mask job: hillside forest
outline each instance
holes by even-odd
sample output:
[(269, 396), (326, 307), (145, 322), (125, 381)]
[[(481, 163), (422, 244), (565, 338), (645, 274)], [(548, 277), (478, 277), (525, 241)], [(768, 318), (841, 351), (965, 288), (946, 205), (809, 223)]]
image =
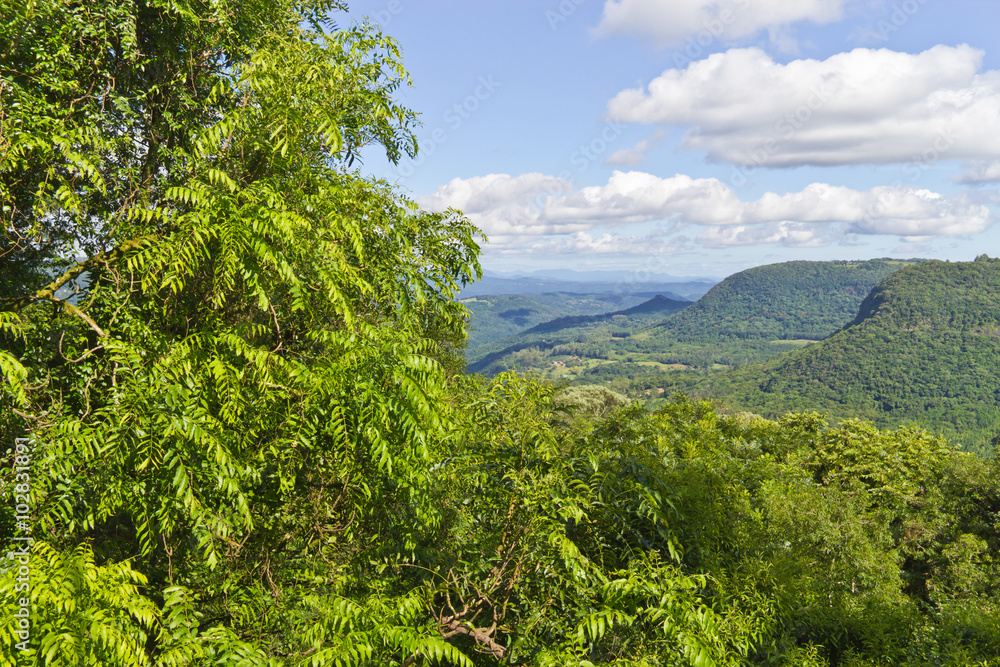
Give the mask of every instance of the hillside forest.
[(1000, 367), (1000, 260), (983, 255), (971, 262), (931, 262), (906, 268), (882, 281), (863, 301), (855, 318), (826, 340), (757, 365), (699, 377), (676, 374), (657, 383), (668, 392), (684, 391), (771, 417), (808, 408), (842, 418), (850, 417), (869, 420), (881, 426), (916, 425), (939, 433), (966, 449), (988, 456), (1000, 439), (1000, 381), (995, 370)]
[[(466, 353), (469, 370), (490, 375), (516, 368), (558, 381), (595, 382), (618, 381), (678, 371), (706, 372), (759, 362), (828, 337), (855, 317), (863, 300), (884, 277), (916, 261), (879, 259), (864, 261), (797, 261), (751, 268), (728, 277), (691, 304), (684, 303), (653, 317), (663, 301), (647, 302), (643, 317), (618, 318), (616, 326), (595, 326), (596, 322), (559, 320), (558, 333), (551, 324), (543, 327), (548, 336), (540, 336), (540, 328), (519, 332), (485, 345), (472, 338)], [(471, 327), (489, 326), (489, 318), (477, 309), (471, 310)], [(627, 310), (614, 314), (631, 315)]]
[[(343, 24), (345, 5), (336, 0), (226, 2), (38, 0), (8, 4), (0, 28), (0, 453), (0, 539), (0, 665), (57, 667), (360, 666), (883, 666), (1000, 665), (1000, 478), (997, 460), (962, 451), (932, 430), (824, 418), (808, 405), (773, 418), (680, 396), (652, 408), (604, 386), (563, 386), (509, 369), (490, 377), (465, 371), (469, 313), (458, 291), (479, 278), (482, 235), (460, 211), (426, 212), (391, 184), (365, 175), (357, 161), (362, 147), (381, 147), (391, 162), (416, 153), (417, 115), (396, 101), (409, 82), (398, 44), (369, 23)], [(936, 331), (966, 331), (958, 346), (995, 334), (994, 319), (961, 315), (980, 295), (944, 302), (954, 315), (928, 318), (892, 299), (931, 263), (900, 268), (870, 296), (856, 291), (861, 317), (840, 332), (822, 307), (820, 330), (792, 326), (790, 333), (834, 335), (794, 354), (803, 355), (839, 338), (870, 335), (868, 322), (917, 323), (913, 345), (937, 345)], [(695, 307), (665, 296), (649, 305), (623, 303), (597, 313), (567, 313), (536, 336), (589, 326), (628, 342), (638, 337), (622, 324), (652, 326)], [(996, 259), (959, 270), (990, 273)], [(788, 356), (805, 369), (814, 357)]]

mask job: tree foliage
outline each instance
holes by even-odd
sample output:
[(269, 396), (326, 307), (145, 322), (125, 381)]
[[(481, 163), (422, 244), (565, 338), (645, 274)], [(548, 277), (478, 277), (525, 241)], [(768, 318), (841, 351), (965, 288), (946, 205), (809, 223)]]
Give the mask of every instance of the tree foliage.
[[(454, 372), (467, 314), (455, 298), (460, 285), (478, 276), (476, 230), (459, 212), (425, 213), (385, 183), (364, 178), (350, 166), (366, 143), (382, 144), (391, 160), (414, 149), (411, 114), (391, 98), (407, 80), (396, 44), (368, 25), (338, 28), (325, 19), (340, 3), (263, 0), (238, 5), (154, 0), (135, 3), (50, 1), (18, 3), (2, 29), (0, 179), (5, 227), (0, 302), (1, 434), (8, 444), (26, 437), (31, 456), (5, 452), (0, 496), (29, 495), (30, 519), (8, 502), (0, 507), (0, 534), (32, 537), (30, 588), (22, 589), (20, 557), (0, 560), (0, 663), (24, 665), (246, 665), (274, 667), (393, 665), (760, 665), (996, 664), (1000, 639), (996, 463), (958, 453), (922, 430), (881, 431), (861, 421), (830, 428), (815, 414), (792, 415), (777, 423), (750, 416), (722, 417), (710, 404), (679, 399), (652, 413), (610, 391), (566, 391), (511, 372), (489, 380)], [(31, 637), (22, 652), (13, 622), (29, 609)]]
[(772, 417), (790, 410), (816, 409), (840, 418), (852, 417), (871, 420), (881, 427), (910, 424), (940, 432), (970, 450), (988, 455), (1000, 432), (1000, 389), (994, 369), (1000, 365), (1000, 306), (997, 296), (1000, 285), (1000, 261), (983, 256), (972, 262), (928, 262), (904, 269), (887, 278), (864, 300), (854, 321), (829, 339), (762, 364), (726, 373), (679, 381), (687, 390)]
[(795, 261), (756, 267), (729, 276), (684, 313), (662, 322), (662, 334), (684, 342), (765, 339), (823, 339), (853, 319), (861, 303), (873, 288), (886, 277), (906, 266), (906, 262), (882, 259), (856, 262), (844, 261), (809, 262)]

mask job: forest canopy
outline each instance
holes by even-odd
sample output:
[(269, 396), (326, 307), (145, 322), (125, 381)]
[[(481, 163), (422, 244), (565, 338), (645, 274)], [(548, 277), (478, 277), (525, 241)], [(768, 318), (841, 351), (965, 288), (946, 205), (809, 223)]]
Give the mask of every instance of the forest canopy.
[(861, 421), (832, 428), (812, 412), (769, 421), (750, 415), (720, 415), (710, 404), (680, 398), (652, 413), (612, 393), (566, 392), (510, 372), (489, 381), (459, 372), (467, 312), (455, 298), (461, 285), (480, 277), (478, 231), (459, 211), (426, 212), (385, 182), (365, 177), (355, 166), (363, 147), (378, 143), (392, 162), (416, 151), (415, 115), (393, 99), (408, 80), (397, 44), (371, 25), (336, 25), (342, 4), (331, 0), (224, 2), (42, 0), (10, 4), (0, 32), (0, 193), (4, 231), (0, 249), (1, 537), (30, 545), (30, 557), (0, 559), (0, 665), (249, 665), (939, 665), (999, 664), (998, 464), (960, 452), (917, 428), (883, 432)]

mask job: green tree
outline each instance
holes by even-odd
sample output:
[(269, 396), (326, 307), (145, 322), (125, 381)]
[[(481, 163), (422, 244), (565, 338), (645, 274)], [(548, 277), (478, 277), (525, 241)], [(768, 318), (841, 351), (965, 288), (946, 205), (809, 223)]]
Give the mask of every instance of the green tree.
[[(381, 144), (392, 161), (416, 150), (413, 113), (393, 102), (392, 94), (408, 81), (395, 43), (367, 24), (340, 30), (325, 18), (341, 2), (267, 0), (238, 4), (162, 0), (133, 3), (49, 0), (14, 4), (0, 31), (0, 195), (4, 230), (2, 253), (3, 435), (32, 438), (35, 538), (47, 537), (58, 555), (92, 550), (99, 564), (131, 562), (151, 600), (202, 649), (182, 648), (176, 633), (151, 634), (146, 650), (163, 662), (238, 656), (266, 644), (269, 654), (296, 654), (293, 638), (247, 641), (257, 614), (302, 576), (324, 577), (360, 536), (377, 534), (389, 514), (422, 512), (418, 499), (433, 442), (447, 431), (445, 346), (464, 339), (465, 310), (452, 299), (459, 286), (479, 275), (474, 227), (460, 213), (425, 213), (386, 185), (348, 170), (365, 144)], [(93, 654), (94, 636), (34, 654), (39, 665)], [(33, 605), (44, 605), (64, 589), (33, 590)], [(105, 650), (102, 664), (134, 664)]]
[[(611, 392), (566, 391), (578, 418), (567, 425), (548, 385), (508, 372), (489, 382), (453, 372), (467, 313), (453, 298), (460, 284), (479, 275), (475, 229), (458, 213), (426, 214), (386, 185), (349, 171), (363, 144), (380, 143), (392, 160), (413, 149), (412, 115), (391, 100), (405, 80), (396, 45), (369, 26), (336, 29), (324, 17), (340, 3), (261, 0), (242, 4), (49, 0), (16, 4), (0, 32), (0, 178), (5, 229), (0, 296), (0, 432), (30, 438), (30, 485), (4, 456), (0, 496), (31, 492), (32, 587), (20, 590), (20, 557), (0, 560), (0, 664), (208, 666), (446, 665), (995, 665), (1000, 644), (998, 463), (953, 451), (939, 439), (911, 427), (885, 433), (862, 421), (831, 428), (814, 412), (772, 422), (745, 413), (730, 417), (681, 396), (651, 413)], [(22, 594), (32, 610), (30, 651), (16, 648)], [(27, 530), (6, 502), (0, 508), (0, 537)], [(993, 319), (979, 317), (967, 324), (990, 335)]]

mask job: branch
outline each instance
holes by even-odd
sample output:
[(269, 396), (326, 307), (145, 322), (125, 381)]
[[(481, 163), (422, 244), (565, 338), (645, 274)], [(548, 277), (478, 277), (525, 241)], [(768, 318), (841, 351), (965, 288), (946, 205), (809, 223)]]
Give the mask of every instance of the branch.
[(98, 350), (102, 349), (101, 344), (94, 348), (86, 350), (80, 357), (74, 360), (66, 357), (62, 350), (62, 346), (65, 335), (65, 331), (60, 337), (58, 345), (58, 350), (60, 355), (66, 362), (75, 364), (80, 362)]
[(56, 292), (68, 282), (101, 263), (109, 263), (117, 260), (126, 254), (138, 248), (157, 237), (157, 235), (147, 235), (127, 242), (116, 248), (97, 254), (82, 262), (78, 262), (65, 271), (61, 276), (46, 286), (27, 296), (0, 300), (9, 304), (5, 310), (19, 311), (31, 303), (38, 301), (51, 301), (58, 304), (64, 304), (64, 308), (68, 313), (81, 317), (101, 335), (105, 335), (89, 317), (82, 313), (79, 309), (65, 301), (55, 298)]
[(64, 312), (77, 317), (81, 319), (89, 325), (91, 329), (95, 331), (100, 337), (107, 337), (107, 334), (97, 325), (95, 321), (69, 301), (57, 299), (49, 296), (48, 300), (54, 303), (62, 305)]
[(490, 628), (477, 628), (452, 617), (444, 617), (441, 621), (443, 627), (439, 630), (445, 640), (457, 635), (467, 636), (474, 639), (480, 652), (488, 654), (497, 659), (503, 659), (507, 649), (496, 641), (492, 635), (498, 626), (495, 621)]

